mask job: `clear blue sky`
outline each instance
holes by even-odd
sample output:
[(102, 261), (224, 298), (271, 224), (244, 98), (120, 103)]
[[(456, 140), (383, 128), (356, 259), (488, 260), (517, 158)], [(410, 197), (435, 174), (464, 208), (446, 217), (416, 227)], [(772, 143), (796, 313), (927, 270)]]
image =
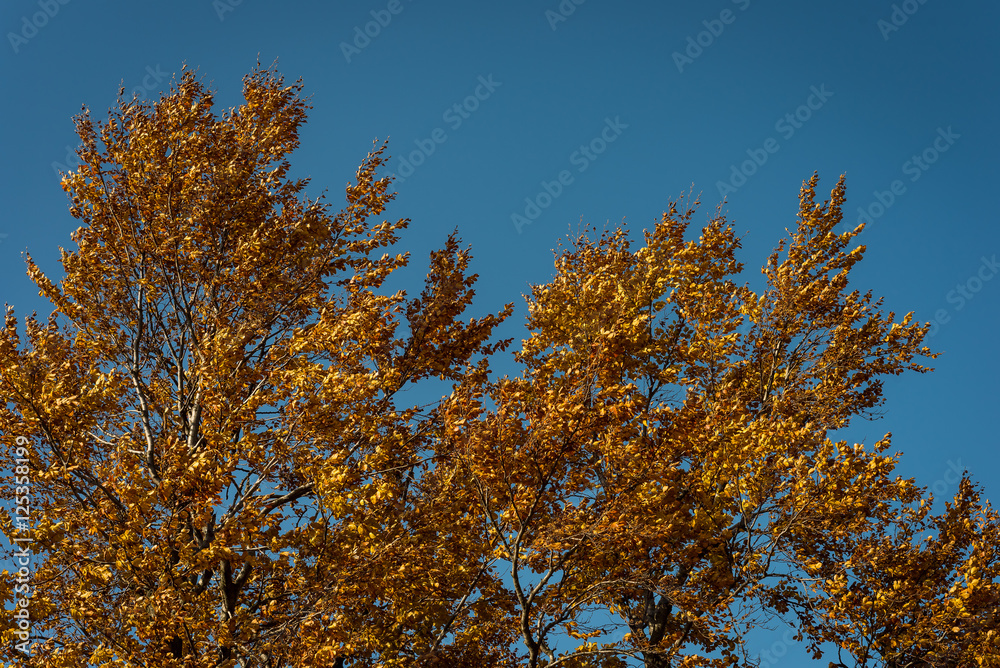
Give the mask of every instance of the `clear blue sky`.
[[(212, 82), (222, 106), (238, 104), (242, 77), (258, 61), (272, 63), (289, 79), (302, 78), (314, 108), (292, 162), (298, 175), (313, 177), (311, 195), (328, 188), (334, 204), (374, 140), (389, 138), (399, 194), (388, 215), (413, 219), (400, 250), (413, 252), (413, 278), (420, 281), (428, 254), (455, 226), (473, 251), (480, 281), (477, 312), (494, 311), (509, 300), (520, 306), (502, 335), (520, 336), (524, 311), (521, 293), (552, 276), (551, 248), (580, 222), (626, 224), (637, 234), (692, 184), (707, 216), (726, 194), (728, 216), (744, 237), (746, 279), (756, 285), (758, 268), (795, 216), (800, 183), (818, 169), (826, 196), (840, 174), (847, 173), (849, 221), (854, 223), (862, 206), (874, 223), (860, 238), (869, 250), (855, 280), (885, 297), (888, 309), (942, 321), (929, 345), (944, 352), (933, 374), (890, 379), (884, 420), (859, 425), (850, 436), (871, 443), (888, 430), (905, 454), (900, 471), (952, 495), (950, 463), (967, 469), (1000, 501), (998, 438), (1000, 266), (1000, 233), (994, 195), (999, 174), (998, 4), (957, 0), (862, 1), (819, 3), (728, 0), (683, 3), (552, 0), (475, 3), (452, 0), (376, 0), (360, 2), (197, 0), (152, 1), (4, 0), (0, 15), (4, 35), (0, 245), (2, 299), (23, 312), (49, 312), (24, 274), (22, 254), (27, 249), (50, 275), (58, 276), (57, 251), (75, 227), (53, 168), (76, 143), (71, 117), (85, 104), (102, 119), (120, 87), (155, 97), (184, 61)], [(793, 646), (782, 662), (792, 663), (802, 650)]]

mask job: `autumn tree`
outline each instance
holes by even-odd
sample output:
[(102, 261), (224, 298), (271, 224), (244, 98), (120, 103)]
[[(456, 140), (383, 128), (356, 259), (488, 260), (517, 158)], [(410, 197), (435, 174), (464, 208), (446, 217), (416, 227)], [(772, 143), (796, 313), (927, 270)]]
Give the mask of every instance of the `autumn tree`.
[[(490, 332), (505, 314), (460, 321), (473, 295), (468, 255), (452, 237), (432, 257), (425, 287), (418, 297), (379, 293), (386, 279), (409, 259), (384, 253), (408, 222), (374, 221), (392, 198), (386, 178), (377, 178), (385, 146), (369, 154), (346, 190), (347, 206), (338, 213), (302, 195), (306, 181), (290, 179), (288, 160), (307, 110), (299, 83), (287, 86), (275, 72), (259, 68), (244, 80), (244, 104), (216, 116), (211, 93), (187, 70), (170, 93), (154, 103), (120, 100), (105, 124), (95, 124), (86, 111), (77, 119), (82, 167), (63, 179), (73, 214), (83, 223), (73, 237), (79, 249), (61, 255), (66, 276), (57, 286), (28, 257), (28, 272), (57, 309), (45, 323), (27, 318), (23, 343), (10, 309), (0, 344), (0, 384), (5, 399), (0, 429), (11, 442), (2, 464), (12, 467), (15, 434), (26, 443), (35, 524), (29, 533), (37, 560), (30, 609), (35, 666), (283, 666), (402, 665), (429, 654), (477, 665), (501, 662), (509, 653), (510, 630), (489, 615), (502, 584), (489, 567), (493, 556), (446, 478), (434, 471), (430, 440), (436, 409), (406, 401), (405, 388), (430, 378), (460, 379), (491, 351)], [(19, 659), (9, 616), (3, 651), (12, 662)], [(20, 535), (5, 513), (4, 533)]]
[[(380, 144), (363, 161), (338, 213), (288, 174), (308, 105), (273, 69), (258, 68), (244, 80), (244, 104), (216, 115), (212, 95), (189, 70), (155, 103), (120, 99), (104, 123), (78, 116), (81, 166), (62, 180), (81, 225), (61, 259), (66, 278), (54, 283), (27, 257), (29, 274), (55, 308), (45, 322), (8, 313), (0, 341), (2, 468), (28, 472), (32, 522), (0, 517), (8, 541), (28, 541), (35, 558), (28, 597), (17, 593), (18, 574), (6, 572), (4, 656), (12, 665), (285, 667), (290, 666), (752, 666), (746, 635), (763, 623), (792, 623), (803, 642), (834, 666), (1000, 666), (1000, 520), (968, 476), (943, 514), (933, 515), (927, 490), (895, 475), (890, 434), (870, 445), (833, 441), (834, 432), (879, 411), (885, 376), (925, 371), (927, 325), (883, 310), (881, 300), (852, 288), (849, 275), (865, 251), (853, 243), (861, 228), (841, 232), (844, 179), (818, 204), (816, 176), (803, 185), (795, 227), (766, 262), (759, 290), (740, 283), (739, 237), (718, 211), (696, 236), (689, 229), (697, 203), (674, 202), (639, 244), (625, 230), (586, 231), (556, 253), (555, 277), (528, 295), (527, 335), (499, 378), (489, 365), (508, 348), (492, 332), (513, 310), (466, 319), (476, 278), (455, 234), (433, 253), (421, 293), (389, 292), (387, 279), (408, 266), (408, 254), (390, 255), (408, 221), (377, 221), (393, 197)], [(9, 499), (20, 483), (10, 474), (0, 484)], [(28, 631), (17, 625), (22, 607), (30, 612)], [(445, 381), (447, 395), (426, 403)]]
[(915, 360), (936, 355), (920, 344), (929, 327), (881, 310), (882, 300), (849, 288), (850, 270), (863, 258), (864, 246), (850, 247), (862, 228), (838, 232), (846, 190), (841, 178), (824, 204), (815, 202), (816, 176), (803, 185), (796, 227), (761, 269), (766, 283), (759, 293), (737, 284), (739, 239), (720, 214), (711, 219), (694, 241), (685, 236), (694, 210), (672, 206), (636, 251), (623, 229), (580, 237), (556, 256), (555, 280), (534, 288), (529, 300), (528, 336), (516, 357), (526, 370), (517, 378), (461, 388), (448, 400), (446, 437), (469, 483), (469, 505), (478, 504), (510, 574), (520, 634), (531, 666), (623, 665), (628, 656), (649, 667), (754, 665), (743, 641), (750, 630), (769, 621), (792, 621), (817, 658), (832, 644), (855, 666), (1000, 665), (997, 630), (1000, 608), (1000, 520), (966, 479), (948, 512), (931, 518), (929, 500), (913, 481), (891, 475), (898, 456), (889, 453), (891, 434), (866, 447), (827, 437), (883, 405), (882, 376), (929, 370)]

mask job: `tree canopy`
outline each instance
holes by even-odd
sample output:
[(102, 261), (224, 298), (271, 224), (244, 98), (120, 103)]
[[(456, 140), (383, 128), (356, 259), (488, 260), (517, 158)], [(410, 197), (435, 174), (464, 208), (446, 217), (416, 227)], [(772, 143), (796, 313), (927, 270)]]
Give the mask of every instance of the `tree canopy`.
[[(834, 441), (830, 434), (880, 409), (885, 376), (926, 371), (928, 325), (883, 309), (882, 299), (853, 288), (849, 278), (865, 249), (853, 242), (863, 228), (838, 232), (846, 191), (843, 176), (820, 203), (815, 175), (803, 184), (795, 224), (765, 263), (760, 292), (738, 282), (740, 238), (718, 210), (695, 236), (689, 226), (698, 202), (675, 201), (639, 243), (621, 229), (585, 231), (556, 251), (553, 280), (531, 288), (524, 341), (496, 340), (494, 329), (513, 313), (513, 303), (479, 319), (465, 317), (475, 295), (471, 256), (454, 233), (432, 254), (422, 291), (388, 291), (387, 279), (410, 262), (409, 253), (391, 255), (409, 221), (378, 220), (394, 196), (384, 175), (387, 146), (377, 144), (362, 162), (340, 210), (304, 194), (308, 181), (289, 177), (289, 160), (308, 109), (300, 81), (288, 86), (274, 68), (257, 68), (244, 79), (243, 104), (217, 114), (211, 91), (188, 69), (158, 101), (120, 100), (103, 123), (78, 115), (80, 166), (61, 181), (80, 225), (61, 261), (66, 277), (54, 282), (27, 256), (27, 272), (55, 309), (45, 321), (8, 312), (0, 340), (0, 424), (4, 498), (30, 497), (31, 516), (0, 515), (9, 560), (28, 545), (31, 571), (4, 572), (4, 658), (13, 664), (64, 667), (628, 666), (671, 667), (755, 665), (744, 638), (760, 624), (791, 624), (801, 642), (835, 666), (1000, 666), (1000, 520), (968, 475), (940, 515), (925, 488), (896, 474), (890, 433), (870, 445)], [(444, 380), (451, 392), (434, 402), (417, 401)], [(497, 376), (498, 359), (518, 373)]]

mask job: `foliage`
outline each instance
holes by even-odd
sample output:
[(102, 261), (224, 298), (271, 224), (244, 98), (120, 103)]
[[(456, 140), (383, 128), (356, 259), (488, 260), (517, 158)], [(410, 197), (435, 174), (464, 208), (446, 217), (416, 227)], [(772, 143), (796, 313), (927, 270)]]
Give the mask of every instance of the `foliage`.
[[(28, 273), (56, 308), (46, 323), (8, 313), (0, 341), (0, 430), (8, 441), (1, 466), (16, 469), (16, 435), (30, 466), (34, 527), (0, 519), (8, 538), (30, 537), (37, 559), (30, 598), (32, 666), (130, 666), (698, 666), (753, 665), (743, 641), (749, 629), (777, 618), (793, 621), (818, 658), (832, 644), (857, 666), (998, 665), (1000, 520), (966, 477), (943, 515), (932, 516), (925, 490), (893, 474), (890, 434), (867, 448), (827, 436), (882, 406), (882, 377), (927, 370), (917, 359), (937, 356), (921, 345), (929, 327), (882, 311), (882, 300), (849, 288), (849, 275), (865, 248), (850, 246), (862, 228), (836, 233), (846, 189), (841, 178), (826, 203), (815, 203), (816, 176), (802, 186), (797, 226), (764, 265), (761, 293), (737, 283), (740, 240), (719, 213), (687, 241), (693, 209), (673, 203), (636, 251), (624, 230), (582, 234), (556, 255), (556, 276), (529, 295), (528, 336), (513, 357), (523, 372), (496, 379), (488, 366), (511, 341), (493, 341), (493, 331), (513, 310), (462, 321), (475, 293), (469, 255), (454, 234), (432, 255), (424, 288), (417, 298), (384, 287), (410, 257), (387, 253), (409, 221), (375, 222), (391, 199), (381, 145), (365, 158), (339, 212), (303, 194), (308, 181), (289, 178), (289, 162), (309, 105), (271, 69), (258, 68), (244, 79), (244, 104), (216, 116), (212, 96), (190, 70), (156, 103), (120, 100), (104, 124), (79, 115), (81, 167), (62, 180), (80, 226), (57, 285), (28, 258)], [(8, 610), (2, 652), (17, 665), (18, 622)], [(445, 379), (451, 394), (427, 405), (414, 400)], [(14, 476), (0, 484), (13, 497)]]

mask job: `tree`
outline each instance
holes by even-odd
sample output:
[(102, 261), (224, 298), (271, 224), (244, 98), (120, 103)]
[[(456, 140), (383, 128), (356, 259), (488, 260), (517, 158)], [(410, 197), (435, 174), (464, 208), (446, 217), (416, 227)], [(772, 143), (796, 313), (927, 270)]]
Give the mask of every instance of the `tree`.
[[(846, 189), (842, 177), (824, 204), (815, 203), (816, 176), (802, 188), (797, 228), (762, 268), (767, 285), (760, 295), (731, 281), (743, 267), (734, 258), (740, 242), (720, 215), (709, 221), (695, 241), (684, 241), (692, 210), (670, 209), (636, 252), (622, 229), (606, 232), (594, 242), (584, 234), (556, 258), (556, 279), (532, 290), (527, 337), (517, 357), (526, 369), (521, 378), (500, 380), (484, 392), (478, 387), (461, 388), (449, 401), (452, 446), (471, 483), (470, 505), (478, 503), (510, 571), (528, 665), (622, 665), (621, 656), (639, 657), (646, 666), (734, 665), (749, 661), (742, 640), (748, 630), (779, 614), (792, 619), (819, 659), (824, 641), (834, 643), (860, 666), (1000, 665), (998, 551), (1000, 521), (967, 478), (944, 516), (929, 518), (930, 505), (913, 481), (891, 476), (897, 457), (889, 454), (890, 434), (871, 446), (833, 442), (827, 435), (883, 404), (881, 375), (928, 371), (913, 360), (937, 355), (919, 345), (929, 328), (880, 310), (881, 300), (848, 289), (850, 269), (862, 258), (864, 247), (848, 248), (863, 227), (837, 234)], [(558, 632), (586, 641), (568, 652), (555, 650)], [(623, 624), (630, 632), (619, 641), (613, 634)], [(928, 528), (937, 536), (915, 543)]]
[[(104, 124), (78, 116), (81, 166), (62, 180), (80, 226), (57, 285), (27, 257), (28, 273), (55, 307), (46, 323), (8, 311), (0, 343), (0, 432), (5, 436), (3, 493), (30, 495), (33, 523), (0, 518), (9, 541), (28, 541), (37, 560), (28, 579), (6, 571), (4, 657), (15, 664), (55, 666), (624, 666), (753, 665), (742, 641), (749, 628), (774, 618), (792, 621), (818, 658), (830, 642), (858, 666), (997, 665), (1000, 520), (967, 478), (944, 514), (932, 517), (925, 489), (893, 475), (890, 435), (870, 446), (831, 441), (827, 434), (879, 409), (883, 375), (927, 371), (916, 359), (937, 356), (920, 344), (929, 327), (881, 310), (881, 300), (848, 289), (848, 276), (865, 248), (848, 249), (861, 228), (836, 234), (846, 189), (842, 178), (825, 204), (814, 202), (817, 176), (803, 185), (797, 228), (767, 262), (761, 294), (737, 283), (739, 238), (718, 213), (692, 242), (684, 240), (694, 209), (673, 204), (635, 252), (624, 230), (582, 234), (556, 256), (556, 276), (529, 295), (528, 335), (513, 359), (523, 372), (497, 379), (489, 366), (510, 344), (492, 332), (513, 310), (462, 320), (475, 294), (470, 255), (453, 233), (434, 254), (419, 297), (384, 287), (410, 256), (386, 254), (409, 221), (375, 222), (392, 199), (381, 144), (365, 158), (339, 212), (303, 194), (308, 181), (290, 178), (288, 158), (307, 114), (300, 81), (288, 86), (273, 69), (258, 68), (244, 79), (244, 104), (216, 116), (212, 95), (189, 70), (155, 103), (120, 99)], [(431, 404), (418, 401), (444, 379), (452, 391)]]
[(458, 321), (473, 295), (468, 255), (453, 237), (435, 254), (420, 298), (376, 294), (390, 273), (406, 265), (408, 256), (381, 254), (408, 221), (371, 223), (391, 198), (387, 179), (376, 179), (384, 147), (369, 154), (346, 191), (347, 207), (333, 216), (322, 201), (302, 198), (305, 181), (288, 179), (289, 162), (307, 106), (300, 98), (301, 84), (288, 86), (272, 71), (258, 69), (244, 80), (245, 104), (216, 118), (212, 98), (189, 70), (167, 96), (153, 104), (121, 100), (106, 124), (95, 126), (87, 112), (77, 119), (83, 165), (62, 182), (83, 225), (73, 237), (80, 249), (61, 257), (67, 276), (57, 287), (28, 259), (29, 273), (57, 309), (46, 325), (28, 318), (24, 346), (9, 311), (0, 352), (5, 403), (0, 430), (26, 440), (37, 523), (31, 535), (41, 562), (33, 576), (32, 639), (44, 639), (35, 654), (45, 666), (124, 665), (343, 665), (346, 657), (392, 665), (434, 650), (475, 663), (497, 661), (509, 632), (483, 613), (499, 582), (487, 568), (490, 548), (462, 526), (470, 521), (428, 461), (435, 411), (404, 403), (402, 388), (430, 377), (461, 378), (473, 358), (497, 349), (485, 342), (502, 316)]

